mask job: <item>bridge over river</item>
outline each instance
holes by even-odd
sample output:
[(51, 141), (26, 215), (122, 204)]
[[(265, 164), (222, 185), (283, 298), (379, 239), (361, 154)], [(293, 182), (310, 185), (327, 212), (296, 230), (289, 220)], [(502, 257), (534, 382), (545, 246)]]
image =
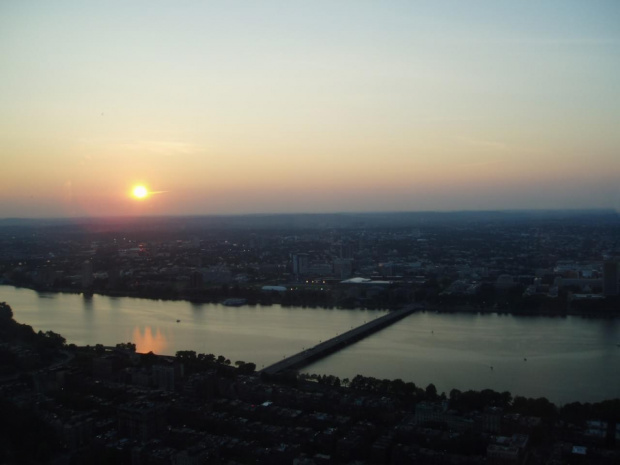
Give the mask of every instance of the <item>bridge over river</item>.
[(300, 368), (339, 350), (372, 334), (411, 314), (415, 311), (421, 309), (413, 305), (410, 305), (400, 310), (391, 312), (385, 315), (339, 335), (335, 337), (280, 361), (265, 368), (260, 371), (269, 374), (275, 374), (283, 371)]

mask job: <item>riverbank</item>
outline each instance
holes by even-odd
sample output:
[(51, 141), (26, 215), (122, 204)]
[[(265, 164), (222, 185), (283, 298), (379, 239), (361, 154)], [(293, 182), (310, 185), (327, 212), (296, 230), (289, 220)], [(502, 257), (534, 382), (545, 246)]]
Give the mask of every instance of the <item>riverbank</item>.
[[(194, 304), (219, 304), (229, 299), (244, 299), (249, 306), (262, 305), (260, 306), (280, 305), (287, 307), (301, 307), (323, 309), (357, 310), (358, 309), (383, 311), (388, 310), (397, 310), (406, 304), (399, 305), (352, 305), (348, 304), (342, 305), (318, 302), (316, 301), (321, 299), (304, 298), (304, 294), (314, 293), (319, 294), (326, 294), (326, 292), (303, 289), (292, 289), (283, 293), (274, 291), (268, 292), (263, 291), (259, 288), (250, 287), (242, 288), (228, 288), (224, 292), (221, 287), (206, 288), (200, 291), (170, 293), (164, 290), (150, 289), (139, 291), (96, 289), (98, 290), (88, 290), (72, 288), (52, 288), (6, 282), (0, 284), (32, 290), (39, 293), (60, 293), (82, 295), (86, 298), (96, 295), (111, 297), (122, 297), (175, 302), (188, 302)], [(293, 299), (286, 299), (287, 294), (301, 298)]]
[[(211, 291), (214, 295), (206, 296), (200, 292), (180, 293), (176, 295), (151, 289), (143, 291), (115, 290), (106, 290), (86, 291), (82, 289), (68, 288), (55, 288), (39, 287), (32, 285), (20, 285), (6, 282), (1, 284), (32, 290), (39, 293), (59, 293), (81, 295), (88, 299), (94, 295), (122, 298), (122, 297), (144, 299), (156, 301), (187, 302), (194, 304), (220, 304), (229, 299), (244, 299), (248, 306), (263, 306), (280, 305), (284, 307), (298, 307), (315, 309), (360, 310), (394, 311), (407, 305), (415, 304), (413, 302), (406, 302), (400, 305), (368, 305), (367, 301), (359, 300), (355, 306), (349, 300), (346, 305), (330, 304), (319, 304), (314, 300), (310, 299), (304, 304), (303, 291), (292, 289), (283, 293), (262, 291), (256, 288), (234, 288), (227, 292), (222, 292), (221, 288), (204, 289), (203, 293)], [(586, 318), (620, 318), (620, 299), (614, 298), (608, 301), (608, 305), (604, 307), (597, 301), (588, 306), (588, 301), (578, 306), (567, 306), (561, 309), (545, 306), (539, 306), (535, 308), (521, 307), (512, 309), (505, 307), (474, 305), (443, 304), (430, 301), (421, 301), (415, 302), (416, 306), (420, 307), (420, 311), (427, 311), (445, 314), (489, 314), (523, 316), (531, 317), (536, 316), (553, 317), (580, 316)], [(286, 294), (290, 294), (297, 298), (286, 299)]]

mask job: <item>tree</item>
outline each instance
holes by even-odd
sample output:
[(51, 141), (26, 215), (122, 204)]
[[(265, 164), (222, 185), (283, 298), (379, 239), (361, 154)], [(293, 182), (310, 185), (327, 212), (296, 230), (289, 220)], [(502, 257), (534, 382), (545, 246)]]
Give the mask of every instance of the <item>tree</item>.
[(512, 395), (509, 391), (505, 391), (500, 394), (501, 400), (501, 406), (505, 408), (509, 406), (512, 402)]
[(0, 321), (5, 321), (12, 320), (13, 316), (13, 314), (12, 310), (10, 306), (4, 302), (0, 302)]
[(390, 394), (395, 395), (399, 395), (404, 394), (405, 390), (405, 382), (401, 379), (395, 379), (390, 382), (390, 383), (388, 387)]
[(128, 343), (120, 343), (116, 344), (116, 348), (123, 350), (124, 350), (135, 353), (136, 351), (136, 344), (131, 342), (126, 342)]
[(449, 394), (450, 401), (459, 401), (457, 400), (461, 397), (462, 393), (461, 391), (455, 388), (451, 390)]
[(215, 363), (215, 361), (216, 359), (214, 354), (199, 354), (199, 360), (208, 363)]
[(179, 361), (194, 362), (197, 360), (197, 356), (195, 351), (187, 350), (185, 351), (177, 351), (175, 355), (175, 356)]
[(512, 406), (512, 411), (525, 415), (536, 416), (547, 419), (555, 417), (557, 413), (557, 409), (556, 406), (544, 397), (535, 399), (516, 396), (513, 401)]
[(254, 363), (236, 362), (237, 363), (239, 372), (245, 374), (250, 374), (254, 372), (256, 368), (256, 366)]
[(42, 346), (46, 349), (60, 349), (65, 346), (66, 340), (64, 337), (59, 334), (52, 331), (47, 331), (44, 333), (40, 330), (37, 335)]
[(437, 390), (434, 384), (430, 383), (426, 388), (425, 392), (427, 397), (429, 400), (433, 400), (436, 399), (437, 395)]

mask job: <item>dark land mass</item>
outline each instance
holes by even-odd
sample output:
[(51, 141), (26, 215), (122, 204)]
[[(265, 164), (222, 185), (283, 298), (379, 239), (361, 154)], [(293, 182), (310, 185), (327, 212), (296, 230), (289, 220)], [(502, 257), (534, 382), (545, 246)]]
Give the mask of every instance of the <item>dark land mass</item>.
[(0, 424), (0, 463), (105, 464), (200, 464), (272, 463), (322, 464), (327, 463), (432, 464), (617, 464), (620, 460), (620, 398), (586, 405), (578, 402), (558, 407), (544, 398), (531, 399), (491, 390), (439, 393), (431, 383), (424, 388), (398, 380), (383, 380), (358, 375), (352, 379), (288, 372), (270, 376), (256, 374), (254, 363), (242, 361), (232, 362), (224, 356), (181, 351), (173, 357), (136, 353), (133, 343), (120, 343), (113, 347), (76, 347), (55, 333), (35, 333), (31, 327), (14, 322), (10, 306), (0, 303), (0, 405), (3, 415)]

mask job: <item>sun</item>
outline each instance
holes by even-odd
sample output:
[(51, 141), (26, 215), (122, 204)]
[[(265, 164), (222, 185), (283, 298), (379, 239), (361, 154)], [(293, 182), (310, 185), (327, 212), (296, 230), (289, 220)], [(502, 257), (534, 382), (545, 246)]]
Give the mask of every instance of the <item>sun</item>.
[(146, 187), (141, 185), (140, 185), (133, 187), (132, 193), (134, 197), (138, 199), (142, 199), (148, 196), (148, 191)]

